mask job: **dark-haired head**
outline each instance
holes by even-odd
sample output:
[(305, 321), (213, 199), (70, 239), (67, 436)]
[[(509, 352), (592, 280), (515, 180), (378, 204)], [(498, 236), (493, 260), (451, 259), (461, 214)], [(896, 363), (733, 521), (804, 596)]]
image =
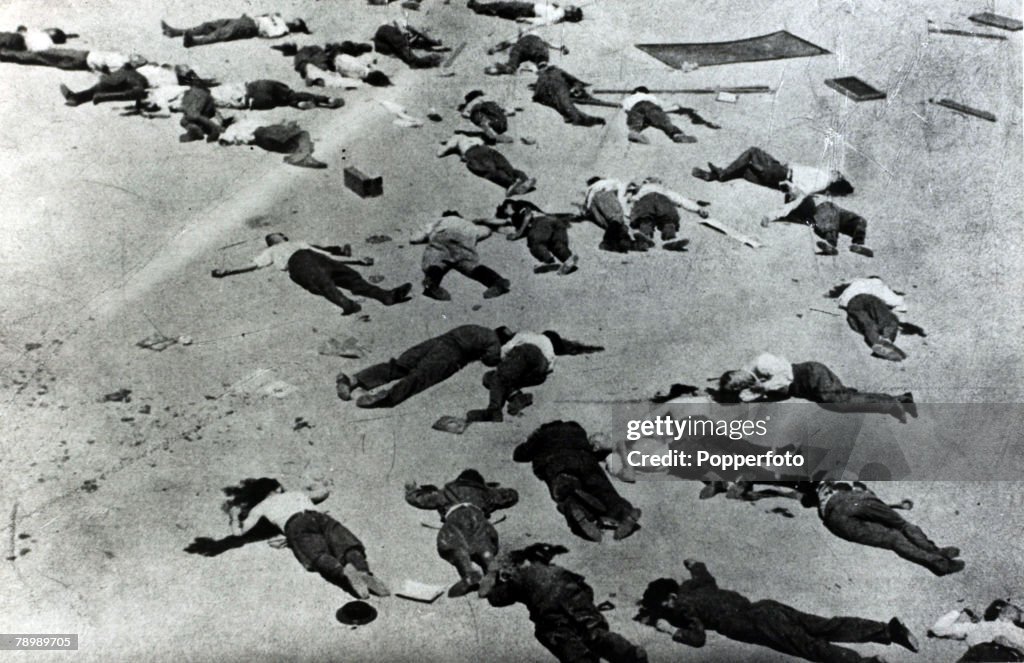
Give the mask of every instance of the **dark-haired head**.
[(282, 490), (283, 488), (277, 479), (263, 477), (261, 478), (245, 478), (238, 485), (225, 487), (223, 491), (228, 498), (223, 504), (223, 508), (226, 512), (233, 508), (239, 508), (239, 520), (244, 521), (248, 515), (249, 511), (271, 494)]
[(565, 10), (564, 21), (569, 22), (581, 22), (583, 19), (583, 12), (581, 8), (573, 5), (568, 5), (564, 8)]
[(568, 549), (560, 545), (554, 545), (542, 542), (538, 542), (524, 548), (511, 551), (508, 555), (509, 562), (514, 565), (519, 565), (525, 562), (544, 564), (550, 564), (554, 557), (568, 552)]
[(265, 241), (268, 246), (273, 246), (280, 243), (288, 241), (288, 237), (282, 233), (276, 232), (278, 233), (271, 233), (265, 236)]
[(604, 178), (598, 176), (591, 176), (586, 182), (587, 186), (591, 186), (599, 181)]
[(639, 86), (635, 88), (631, 91), (635, 94), (638, 93), (645, 93), (643, 94), (649, 93), (649, 89), (644, 86)]
[(543, 331), (543, 335), (549, 339), (552, 345), (555, 355), (561, 355), (566, 354), (566, 345), (562, 337), (556, 332), (551, 330)]
[(485, 484), (485, 480), (480, 472), (471, 468), (463, 470), (458, 476), (457, 479), (459, 481), (484, 485)]
[(829, 185), (825, 191), (826, 194), (834, 196), (845, 196), (850, 195), (854, 192), (854, 188), (850, 182), (843, 175), (839, 174)]
[(388, 76), (382, 72), (377, 70), (373, 70), (366, 75), (363, 80), (368, 84), (375, 87), (386, 87), (391, 85), (391, 82)]
[(457, 210), (453, 210), (449, 209), (450, 210), (446, 210), (442, 213), (442, 217), (452, 216), (461, 217), (461, 215)]
[(494, 329), (500, 343), (503, 345), (509, 341), (515, 336), (515, 332), (506, 326), (500, 326)]
[(652, 611), (656, 611), (664, 607), (664, 604), (669, 601), (672, 596), (678, 593), (680, 587), (677, 581), (671, 578), (660, 578), (649, 583), (640, 601), (640, 606)]
[(514, 199), (506, 198), (497, 206), (495, 214), (496, 218), (503, 219), (508, 219), (514, 211)]

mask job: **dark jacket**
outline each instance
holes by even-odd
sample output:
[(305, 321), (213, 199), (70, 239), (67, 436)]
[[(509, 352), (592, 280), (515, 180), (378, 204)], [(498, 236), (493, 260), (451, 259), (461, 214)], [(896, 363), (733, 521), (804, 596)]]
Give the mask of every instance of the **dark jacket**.
[(421, 509), (437, 510), (443, 521), (448, 509), (458, 504), (467, 503), (476, 506), (487, 516), (497, 510), (509, 508), (518, 502), (518, 494), (516, 490), (502, 487), (495, 483), (481, 483), (477, 481), (460, 477), (441, 488), (431, 485), (419, 486), (406, 491), (406, 503)]

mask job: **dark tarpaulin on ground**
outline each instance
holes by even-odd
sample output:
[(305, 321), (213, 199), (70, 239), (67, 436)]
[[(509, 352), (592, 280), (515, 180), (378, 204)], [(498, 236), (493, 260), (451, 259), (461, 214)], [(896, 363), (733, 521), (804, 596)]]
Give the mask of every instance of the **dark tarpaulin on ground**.
[(685, 62), (702, 66), (708, 66), (746, 62), (763, 61), (830, 54), (829, 51), (785, 31), (779, 31), (766, 35), (733, 41), (696, 43), (662, 44), (637, 44), (636, 47), (672, 67), (678, 69), (682, 68)]

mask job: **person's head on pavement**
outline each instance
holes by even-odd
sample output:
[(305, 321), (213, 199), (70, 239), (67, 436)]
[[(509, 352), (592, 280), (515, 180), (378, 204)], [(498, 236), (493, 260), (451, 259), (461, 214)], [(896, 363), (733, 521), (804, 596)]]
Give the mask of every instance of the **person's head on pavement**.
[(279, 232), (274, 232), (276, 233), (271, 233), (265, 236), (265, 240), (268, 247), (272, 246), (289, 241), (288, 237), (284, 234)]

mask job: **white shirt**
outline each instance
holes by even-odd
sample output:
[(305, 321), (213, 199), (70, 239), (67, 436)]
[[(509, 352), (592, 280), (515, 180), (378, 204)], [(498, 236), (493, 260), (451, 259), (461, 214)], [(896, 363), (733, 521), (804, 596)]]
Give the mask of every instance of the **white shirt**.
[(861, 294), (873, 295), (881, 300), (896, 313), (906, 313), (907, 309), (904, 297), (896, 293), (887, 286), (882, 279), (875, 277), (869, 278), (859, 278), (851, 280), (846, 288), (838, 298), (838, 306), (844, 310), (853, 298)]
[(243, 81), (216, 86), (209, 90), (214, 102), (215, 106), (219, 108), (242, 109), (248, 108), (246, 97), (246, 85)]
[(442, 235), (455, 240), (464, 245), (475, 246), (477, 242), (490, 236), (491, 230), (485, 226), (475, 224), (459, 216), (449, 215), (431, 221), (424, 226), (421, 232), (412, 237), (410, 241), (414, 243), (424, 243)]
[(372, 65), (376, 63), (376, 58), (365, 54), (357, 57), (342, 53), (336, 56), (334, 60), (335, 71), (345, 77), (351, 78), (362, 79), (369, 74), (373, 70)]
[(631, 198), (635, 201), (650, 193), (658, 193), (663, 195), (669, 199), (672, 203), (690, 212), (698, 212), (701, 208), (696, 201), (690, 199), (654, 183), (644, 183)]
[(86, 62), (89, 69), (95, 72), (112, 72), (122, 68), (129, 63), (130, 57), (122, 53), (110, 51), (88, 51), (86, 58)]
[(26, 50), (32, 52), (44, 51), (53, 48), (54, 44), (50, 36), (41, 30), (29, 29), (22, 33), (24, 39)]
[(150, 87), (147, 93), (147, 101), (155, 105), (161, 110), (172, 112), (180, 111), (180, 104), (184, 95), (190, 88), (188, 86), (173, 84), (175, 85), (162, 85), (155, 87)]
[(149, 87), (170, 86), (175, 86), (179, 84), (178, 76), (174, 68), (168, 65), (164, 65), (147, 64), (139, 67), (135, 70), (147, 79)]
[(744, 369), (754, 375), (760, 388), (759, 392), (747, 388), (740, 393), (740, 399), (746, 402), (756, 401), (767, 393), (786, 391), (792, 383), (794, 379), (792, 364), (784, 358), (767, 353), (763, 353)]
[(937, 637), (964, 640), (970, 646), (990, 642), (994, 642), (1024, 653), (1024, 629), (1019, 628), (1012, 622), (1004, 620), (974, 622), (956, 622), (961, 611), (953, 610), (941, 617), (929, 631)]
[(534, 17), (525, 19), (526, 22), (536, 25), (544, 25), (556, 23), (562, 20), (565, 16), (565, 10), (552, 3), (544, 2), (536, 2), (533, 7)]
[(538, 348), (546, 359), (548, 373), (553, 370), (555, 359), (555, 353), (553, 345), (550, 339), (545, 335), (533, 332), (519, 332), (501, 348), (501, 355), (503, 359), (511, 349), (521, 345), (532, 345)]
[(232, 124), (222, 133), (219, 139), (219, 143), (223, 145), (246, 145), (252, 143), (255, 139), (255, 131), (266, 123), (255, 119), (243, 119)]
[(334, 258), (330, 253), (322, 251), (303, 241), (285, 241), (269, 247), (254, 257), (253, 262), (254, 265), (261, 268), (273, 265), (278, 269), (284, 271), (288, 270), (288, 263), (293, 254), (301, 250), (309, 250)]
[(832, 177), (830, 171), (826, 171), (815, 167), (798, 164), (789, 164), (789, 182), (791, 190), (795, 189), (797, 193), (811, 194), (823, 191), (832, 183)]
[(625, 211), (628, 207), (628, 202), (625, 191), (625, 186), (621, 181), (613, 179), (602, 179), (591, 185), (587, 190), (585, 196), (585, 207), (589, 209), (592, 203), (593, 197), (598, 193), (605, 191), (615, 191), (621, 207)]
[(277, 38), (288, 34), (290, 31), (282, 15), (278, 13), (259, 15), (254, 18), (258, 27), (260, 37), (265, 38)]
[(293, 515), (307, 511), (316, 511), (316, 507), (308, 495), (302, 492), (285, 492), (272, 494), (251, 509), (242, 528), (242, 534), (253, 528), (260, 519), (265, 519), (283, 532), (288, 521)]
[(628, 112), (638, 103), (645, 101), (650, 102), (660, 107), (661, 105), (657, 97), (647, 93), (635, 93), (623, 99), (622, 104), (623, 109)]

